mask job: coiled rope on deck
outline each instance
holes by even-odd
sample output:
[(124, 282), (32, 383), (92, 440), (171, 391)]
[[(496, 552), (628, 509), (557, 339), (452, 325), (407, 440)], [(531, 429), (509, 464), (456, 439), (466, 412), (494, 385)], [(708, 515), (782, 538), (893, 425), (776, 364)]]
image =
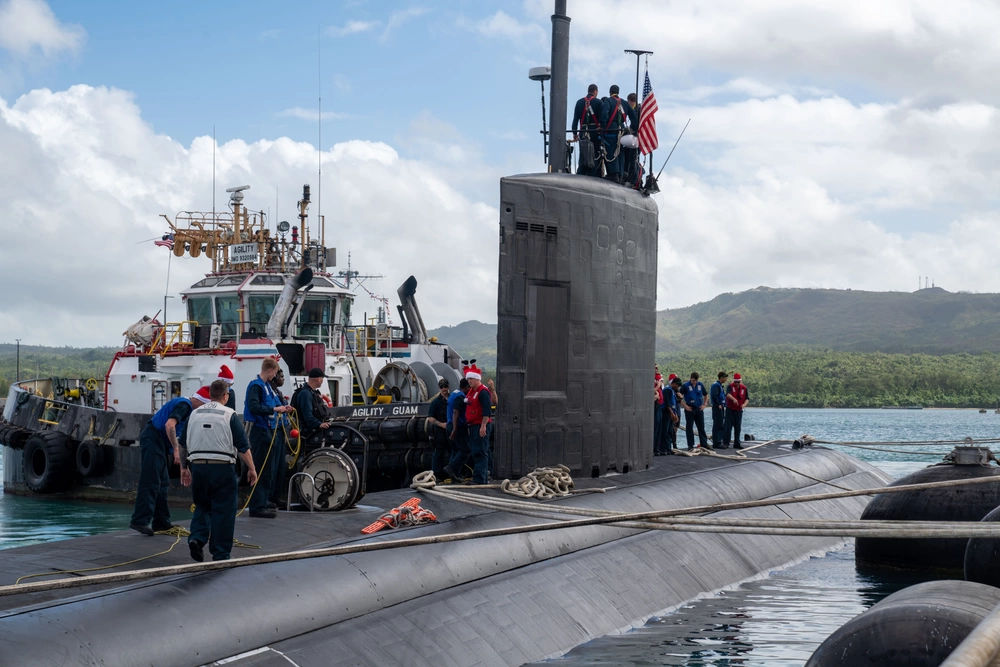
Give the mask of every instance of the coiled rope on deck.
[[(536, 498), (540, 500), (547, 500), (579, 493), (603, 493), (605, 489), (594, 489), (576, 490), (569, 468), (561, 464), (553, 466), (540, 467), (515, 481), (506, 479), (497, 484), (463, 485), (462, 489), (498, 489), (507, 494), (523, 498)], [(413, 477), (410, 488), (417, 490), (427, 490), (436, 488), (438, 484), (436, 477), (432, 471), (423, 471)]]

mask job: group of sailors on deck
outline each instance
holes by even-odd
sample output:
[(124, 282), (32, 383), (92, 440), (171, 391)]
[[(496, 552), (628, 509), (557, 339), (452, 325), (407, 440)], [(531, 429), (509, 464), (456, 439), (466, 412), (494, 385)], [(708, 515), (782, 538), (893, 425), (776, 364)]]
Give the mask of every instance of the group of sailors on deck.
[[(670, 374), (665, 383), (656, 365), (654, 385), (654, 456), (671, 454), (679, 449), (676, 436), (682, 413), (685, 420), (687, 450), (695, 449), (695, 430), (698, 435), (698, 447), (709, 449), (728, 449), (732, 443), (734, 449), (742, 448), (740, 442), (743, 412), (749, 401), (749, 392), (739, 373), (733, 374), (732, 382), (727, 383), (730, 375), (724, 371), (719, 371), (717, 380), (707, 391), (697, 372), (691, 373), (689, 380), (685, 382), (675, 374)], [(711, 406), (712, 418), (712, 445), (708, 441), (705, 425), (704, 409)]]
[(591, 83), (586, 96), (577, 100), (572, 123), (573, 141), (578, 143), (578, 174), (600, 177), (638, 189), (642, 184), (643, 171), (639, 158), (636, 136), (638, 130), (641, 107), (635, 94), (629, 94), (624, 101), (619, 96), (619, 86), (611, 85), (608, 97), (599, 97), (599, 87)]

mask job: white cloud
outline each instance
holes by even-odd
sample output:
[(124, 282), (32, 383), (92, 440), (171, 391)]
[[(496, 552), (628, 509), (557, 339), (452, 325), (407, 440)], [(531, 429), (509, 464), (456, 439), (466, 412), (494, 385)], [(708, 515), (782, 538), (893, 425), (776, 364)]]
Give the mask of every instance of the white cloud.
[(476, 30), (481, 34), (488, 37), (502, 37), (514, 40), (524, 40), (534, 43), (542, 43), (546, 41), (549, 33), (536, 23), (522, 23), (500, 9), (495, 14), (474, 24)]
[[(162, 306), (168, 254), (165, 250), (137, 242), (163, 233), (166, 224), (158, 215), (183, 210), (212, 210), (212, 139), (199, 136), (188, 147), (151, 130), (129, 92), (80, 85), (61, 92), (36, 90), (10, 104), (0, 98), (0, 103), (0, 215), (8, 235), (0, 250), (0, 262), (16, 287), (0, 292), (0, 341), (17, 338), (39, 344), (116, 344), (125, 328), (144, 314), (152, 315)], [(471, 318), (494, 320), (497, 257), (488, 251), (465, 257), (464, 248), (489, 248), (496, 243), (496, 211), (492, 203), (475, 202), (457, 191), (430, 161), (406, 159), (385, 143), (349, 140), (323, 153), (322, 211), (327, 221), (327, 243), (338, 248), (342, 269), (350, 251), (354, 268), (387, 276), (384, 281), (367, 283), (370, 289), (390, 296), (411, 273), (417, 277), (421, 309), (429, 325)], [(313, 217), (319, 212), (315, 146), (285, 139), (249, 141), (234, 140), (217, 147), (218, 208), (226, 204), (225, 187), (251, 183), (245, 203), (255, 208), (273, 207), (276, 190), (282, 207), (271, 220), (294, 219), (294, 204), (304, 182), (313, 185)], [(172, 258), (172, 293), (196, 281), (209, 268), (203, 258)], [(441, 270), (462, 256), (463, 279), (473, 295), (459, 314), (443, 295), (453, 292), (454, 273)], [(355, 310), (374, 312), (375, 304), (362, 292)], [(177, 300), (169, 304), (176, 317)]]
[[(300, 107), (294, 107), (279, 111), (276, 115), (280, 117), (292, 117), (315, 122), (320, 119), (320, 115), (317, 109), (308, 109)], [(336, 112), (324, 111), (322, 114), (322, 120), (336, 120), (350, 118), (349, 114)]]
[(661, 308), (683, 306), (710, 299), (721, 292), (740, 291), (760, 285), (777, 286), (822, 287), (911, 291), (917, 275), (936, 275), (938, 285), (950, 290), (998, 290), (1000, 281), (990, 276), (991, 250), (1000, 240), (1000, 214), (984, 213), (953, 220), (939, 229), (904, 238), (861, 216), (850, 206), (834, 199), (822, 188), (807, 178), (777, 178), (773, 172), (761, 170), (754, 181), (735, 188), (713, 186), (690, 172), (678, 172), (660, 182), (662, 194), (656, 196), (661, 209), (659, 295)]
[(350, 20), (342, 26), (331, 26), (325, 29), (325, 33), (330, 36), (339, 37), (371, 31), (379, 25), (379, 21), (370, 21)]
[[(627, 4), (598, 0), (578, 0), (570, 4), (573, 69), (588, 80), (599, 74), (627, 74), (635, 63), (620, 52), (621, 44), (656, 51), (650, 62), (662, 86), (663, 77), (702, 77), (705, 72), (721, 72), (731, 77), (749, 76), (765, 82), (786, 82), (798, 78), (816, 82), (845, 84), (911, 97), (931, 95), (958, 101), (970, 95), (1000, 102), (997, 73), (1000, 69), (1000, 43), (995, 39), (1000, 22), (1000, 4), (975, 0), (879, 0), (814, 0), (806, 3), (799, 0), (720, 0), (709, 3), (693, 0), (636, 0)], [(527, 0), (528, 11), (538, 25), (547, 26), (552, 7), (550, 0)]]
[(391, 13), (385, 27), (379, 39), (384, 42), (390, 37), (392, 33), (406, 23), (417, 17), (427, 14), (430, 10), (422, 7), (412, 7), (405, 10), (398, 11)]
[(0, 48), (8, 50), (19, 58), (26, 58), (39, 51), (47, 57), (63, 52), (77, 52), (83, 45), (87, 35), (81, 26), (60, 23), (47, 3), (42, 0), (0, 0)]

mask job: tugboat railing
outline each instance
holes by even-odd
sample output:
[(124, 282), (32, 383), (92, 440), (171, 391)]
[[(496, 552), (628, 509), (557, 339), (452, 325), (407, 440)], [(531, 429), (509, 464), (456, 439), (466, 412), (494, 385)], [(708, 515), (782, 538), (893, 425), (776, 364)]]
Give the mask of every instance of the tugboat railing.
[(194, 344), (193, 337), (184, 329), (188, 325), (197, 326), (199, 322), (191, 320), (185, 320), (180, 322), (168, 323), (158, 329), (153, 341), (150, 346), (150, 353), (159, 353), (162, 359), (168, 352), (176, 347), (189, 347), (193, 348)]

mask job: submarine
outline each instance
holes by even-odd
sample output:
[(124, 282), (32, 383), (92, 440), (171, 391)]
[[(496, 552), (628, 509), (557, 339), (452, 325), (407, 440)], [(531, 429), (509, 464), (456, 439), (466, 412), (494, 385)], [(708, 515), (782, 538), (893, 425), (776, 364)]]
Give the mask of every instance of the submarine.
[[(190, 564), (182, 550), (165, 549), (169, 538), (147, 538), (128, 531), (5, 550), (0, 567), (0, 665), (344, 665), (516, 665), (561, 655), (593, 638), (629, 630), (696, 597), (737, 584), (843, 544), (840, 537), (653, 530), (584, 520), (565, 525), (470, 501), (506, 498), (500, 489), (458, 489), (419, 496), (438, 521), (366, 535), (361, 530), (418, 492), (399, 488), (370, 491), (352, 507), (335, 512), (281, 512), (277, 522), (237, 518), (236, 537), (244, 547), (231, 562)], [(541, 466), (565, 465), (579, 492), (538, 506), (622, 513), (688, 508), (717, 517), (858, 519), (867, 503), (863, 495), (758, 507), (758, 502), (885, 486), (889, 479), (882, 471), (840, 452), (820, 447), (796, 450), (790, 442), (757, 443), (735, 456), (652, 457), (653, 416), (650, 395), (653, 368), (659, 215), (650, 194), (601, 179), (568, 173), (565, 142), (570, 21), (564, 0), (556, 0), (553, 14), (548, 173), (508, 176), (500, 182), (496, 424), (494, 450), (497, 477), (517, 477)]]

